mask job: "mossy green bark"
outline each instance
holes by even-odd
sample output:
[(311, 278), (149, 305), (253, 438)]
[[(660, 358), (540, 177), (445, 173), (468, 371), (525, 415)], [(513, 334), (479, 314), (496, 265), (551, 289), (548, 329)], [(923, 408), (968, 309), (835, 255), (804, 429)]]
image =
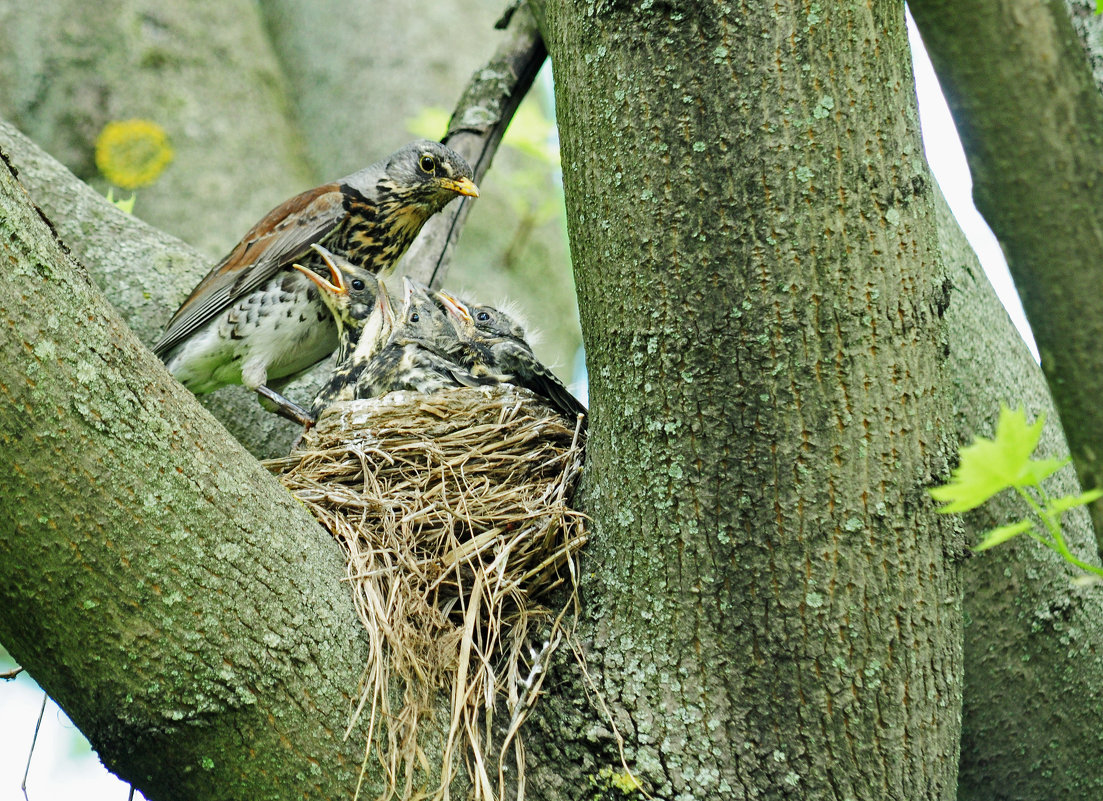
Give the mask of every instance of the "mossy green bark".
[(367, 655), (336, 543), (168, 374), (127, 328), (86, 275), (60, 248), (5, 164), (0, 165), (0, 313), (5, 331), (0, 350), (0, 641), (87, 734), (106, 766), (156, 800), (209, 798), (269, 799), (349, 797), (360, 768), (364, 735), (342, 739)]
[[(0, 149), (9, 159), (34, 203), (45, 213), (63, 245), (88, 270), (88, 274), (135, 333), (147, 346), (156, 341), (168, 318), (179, 302), (210, 268), (210, 261), (181, 241), (119, 210), (6, 122), (0, 121)], [(300, 428), (262, 409), (252, 392), (233, 386), (200, 400), (257, 459), (284, 455)]]
[[(568, 219), (588, 352), (592, 411), (584, 503), (594, 522), (583, 597), (591, 665), (626, 742), (628, 764), (656, 798), (954, 798), (961, 694), (960, 540), (951, 521), (936, 515), (925, 490), (947, 472), (952, 417), (943, 385), (943, 280), (929, 179), (920, 144), (902, 4), (752, 5), (548, 1), (541, 4), (545, 37), (555, 67)], [(531, 780), (542, 791), (568, 797), (604, 766), (619, 771), (616, 750), (599, 720), (542, 739), (536, 764), (554, 763)], [(547, 717), (561, 725), (573, 715), (565, 702)]]
[[(1063, 1), (1003, 0), (996, 2), (921, 0), (910, 5), (957, 123), (973, 177), (975, 203), (1000, 241), (1035, 338), (1045, 373), (1084, 488), (1103, 487), (1103, 374), (1098, 368), (1103, 362), (1103, 232), (1098, 213), (1103, 206), (1103, 99), (1097, 88)], [(1103, 529), (1103, 500), (1092, 505), (1097, 536)]]
[[(1103, 685), (1103, 659), (1096, 645), (1103, 640), (1103, 596), (1096, 587), (1078, 588), (1072, 583), (1078, 572), (1054, 553), (1025, 536), (964, 560), (965, 675), (959, 799), (1095, 798), (1103, 795), (1103, 738), (1098, 723), (1103, 714), (1098, 688)], [(947, 269), (947, 382), (952, 391), (957, 439), (964, 445), (977, 435), (992, 436), (1000, 404), (1023, 405), (1031, 419), (1043, 413), (1048, 418), (1040, 449), (1046, 456), (1063, 458), (1069, 450), (1043, 375), (1003, 309), (945, 202), (939, 197), (937, 209), (942, 250)], [(1025, 517), (1027, 506), (1012, 492), (1005, 492), (963, 518), (966, 546), (976, 545), (984, 531)], [(1092, 523), (1085, 508), (1065, 514), (1063, 526), (1071, 550), (1082, 559), (1098, 564)], [(1046, 481), (1051, 497), (1081, 492), (1072, 466)]]

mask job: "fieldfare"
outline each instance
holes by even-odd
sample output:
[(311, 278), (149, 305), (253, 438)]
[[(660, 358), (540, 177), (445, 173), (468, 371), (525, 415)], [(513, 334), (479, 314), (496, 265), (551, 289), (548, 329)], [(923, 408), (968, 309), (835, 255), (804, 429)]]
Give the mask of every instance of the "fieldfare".
[(173, 316), (154, 349), (177, 379), (198, 395), (240, 382), (274, 403), (282, 415), (303, 423), (301, 410), (274, 390), (328, 355), (338, 344), (336, 324), (315, 283), (291, 266), (297, 262), (321, 274), (333, 276), (323, 257), (310, 248), (317, 244), (372, 274), (388, 274), (430, 217), (459, 195), (478, 197), (470, 167), (462, 157), (440, 143), (424, 140), (411, 143), (387, 158), (342, 179), (309, 190), (281, 204), (262, 219), (198, 285)]

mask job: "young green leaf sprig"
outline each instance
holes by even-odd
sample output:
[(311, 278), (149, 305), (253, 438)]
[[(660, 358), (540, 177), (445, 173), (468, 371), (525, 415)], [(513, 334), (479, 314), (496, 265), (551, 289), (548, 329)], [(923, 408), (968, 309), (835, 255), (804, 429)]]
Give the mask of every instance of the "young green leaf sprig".
[(988, 531), (974, 550), (986, 550), (1024, 533), (1062, 556), (1065, 560), (1103, 580), (1103, 569), (1077, 558), (1068, 548), (1061, 524), (1063, 514), (1073, 508), (1091, 503), (1103, 496), (1103, 490), (1093, 490), (1077, 495), (1050, 498), (1042, 484), (1044, 480), (1069, 463), (1070, 459), (1032, 459), (1031, 455), (1037, 447), (1045, 422), (1044, 414), (1028, 425), (1023, 408), (1014, 410), (1002, 405), (994, 438), (975, 437), (973, 443), (960, 449), (960, 462), (948, 483), (930, 490), (932, 498), (945, 504), (937, 510), (946, 514), (971, 511), (1005, 489), (1013, 489), (1028, 505), (1033, 515)]

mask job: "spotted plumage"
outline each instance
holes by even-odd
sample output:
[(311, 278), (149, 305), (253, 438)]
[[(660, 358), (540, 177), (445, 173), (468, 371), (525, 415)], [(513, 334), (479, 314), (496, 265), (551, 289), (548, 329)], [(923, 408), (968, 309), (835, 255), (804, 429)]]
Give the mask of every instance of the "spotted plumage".
[(588, 413), (586, 407), (572, 395), (551, 370), (538, 360), (526, 339), (524, 328), (515, 320), (501, 310), (485, 305), (464, 303), (446, 292), (436, 292), (435, 296), (449, 313), (460, 339), (466, 343), (467, 349), (460, 362), (475, 375), (522, 386), (542, 397), (563, 414), (571, 418)]
[(336, 401), (353, 399), (357, 380), (376, 352), (389, 338), (394, 326), (394, 314), (385, 285), (377, 276), (316, 244), (315, 249), (324, 260), (331, 273), (329, 281), (296, 263), (295, 267), (319, 287), (321, 296), (332, 314), (338, 333), (339, 343), (333, 372), (312, 403), (312, 414), (315, 419), (327, 407)]
[(473, 375), (451, 357), (459, 338), (444, 312), (434, 301), (425, 287), (405, 278), (404, 303), (388, 341), (373, 354), (363, 371), (357, 376), (352, 393), (355, 398), (377, 397), (399, 390), (429, 393), (452, 387), (481, 385), (493, 382)]
[(430, 217), (457, 195), (478, 196), (468, 164), (460, 156), (439, 143), (424, 140), (409, 144), (384, 160), (340, 180), (309, 190), (281, 204), (253, 227), (233, 250), (204, 278), (176, 312), (154, 348), (171, 372), (195, 394), (205, 394), (227, 384), (242, 383), (276, 403), (280, 412), (297, 420), (297, 408), (267, 385), (292, 378), (328, 355), (338, 344), (337, 328), (315, 282), (291, 268), (296, 263), (321, 275), (330, 273), (324, 258), (310, 248), (314, 243), (372, 273), (388, 274)]

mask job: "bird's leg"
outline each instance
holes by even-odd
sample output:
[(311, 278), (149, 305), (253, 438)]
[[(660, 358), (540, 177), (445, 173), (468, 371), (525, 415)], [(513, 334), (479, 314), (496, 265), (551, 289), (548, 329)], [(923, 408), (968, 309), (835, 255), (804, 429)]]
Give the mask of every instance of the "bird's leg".
[(276, 414), (306, 427), (310, 427), (316, 422), (314, 417), (301, 407), (265, 385), (260, 385), (254, 388), (258, 394), (272, 403)]

